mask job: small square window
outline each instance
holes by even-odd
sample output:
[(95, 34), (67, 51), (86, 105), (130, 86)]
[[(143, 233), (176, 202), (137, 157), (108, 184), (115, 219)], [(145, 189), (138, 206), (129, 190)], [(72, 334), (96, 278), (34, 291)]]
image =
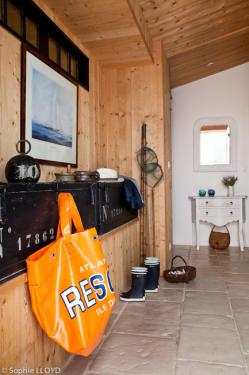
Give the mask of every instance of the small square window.
[(7, 4), (7, 24), (13, 31), (22, 36), (22, 17), (21, 10), (8, 1)]
[(34, 22), (28, 18), (26, 17), (25, 23), (26, 29), (26, 40), (35, 47), (38, 48), (38, 25)]
[(59, 46), (58, 44), (53, 38), (49, 37), (49, 58), (54, 62), (57, 64), (59, 63)]
[(60, 65), (62, 69), (68, 72), (69, 72), (69, 55), (67, 51), (62, 47), (60, 49)]
[(72, 56), (70, 56), (70, 70), (71, 76), (75, 78), (76, 80), (78, 75), (77, 73), (78, 67), (78, 63), (76, 59)]

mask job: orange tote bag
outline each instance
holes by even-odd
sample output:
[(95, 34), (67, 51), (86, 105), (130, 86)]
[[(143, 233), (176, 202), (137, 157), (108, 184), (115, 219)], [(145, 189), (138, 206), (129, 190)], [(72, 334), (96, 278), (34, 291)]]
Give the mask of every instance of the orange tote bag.
[[(72, 195), (68, 193), (59, 193), (59, 223), (56, 241), (39, 250), (27, 258), (28, 281), (33, 312), (41, 326), (48, 336), (69, 352), (84, 356), (91, 354), (101, 340), (115, 301), (114, 291), (111, 284), (108, 270), (97, 233), (95, 228), (84, 230), (79, 214)], [(72, 234), (72, 222), (77, 233)]]

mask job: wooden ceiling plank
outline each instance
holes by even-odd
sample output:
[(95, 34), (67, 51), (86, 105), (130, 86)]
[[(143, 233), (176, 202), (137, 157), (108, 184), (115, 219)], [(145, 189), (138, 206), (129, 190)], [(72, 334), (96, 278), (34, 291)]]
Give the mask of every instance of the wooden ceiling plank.
[[(237, 30), (247, 30), (247, 26), (246, 26), (240, 24), (236, 26), (238, 27), (233, 27), (233, 29), (227, 29), (222, 26), (218, 29), (210, 31), (206, 30), (202, 31), (195, 35), (187, 35), (179, 39), (176, 38), (166, 39), (165, 46), (168, 57), (173, 56), (186, 51), (200, 45), (205, 45), (212, 41), (220, 38), (226, 35), (232, 35), (237, 33)], [(249, 24), (249, 21), (244, 24)]]
[(92, 32), (88, 32), (87, 34), (83, 33), (79, 33), (78, 35), (83, 43), (86, 42), (90, 42), (100, 40), (118, 38), (123, 37), (127, 37), (136, 35), (140, 35), (138, 30), (136, 26), (132, 26), (134, 27), (115, 29), (115, 35), (113, 34), (113, 30), (100, 31)]
[(171, 71), (171, 88), (175, 88), (179, 86), (184, 85), (186, 84), (212, 75), (223, 71), (248, 62), (249, 58), (248, 56), (247, 58), (244, 56), (240, 58), (238, 57), (235, 64), (235, 62), (226, 62), (218, 66), (219, 65), (217, 65), (215, 70), (211, 71), (207, 71), (205, 72), (201, 71), (200, 73), (195, 72), (195, 74), (193, 75), (187, 75), (185, 70), (185, 75), (181, 77), (177, 76), (179, 77), (175, 78)]
[(181, 27), (185, 25), (199, 20), (204, 17), (208, 17), (212, 14), (216, 14), (219, 10), (221, 12), (223, 8), (218, 1), (216, 6), (208, 9), (201, 4), (200, 0), (197, 5), (189, 6), (182, 10), (181, 13), (170, 16), (166, 14), (162, 11), (158, 16), (151, 19), (147, 19), (148, 24), (150, 29), (155, 37), (155, 31), (159, 28), (164, 27), (165, 32), (166, 31)]
[[(73, 33), (80, 36), (83, 43), (90, 39), (92, 42), (94, 35), (97, 40), (110, 38), (117, 37), (134, 35), (133, 33), (137, 34), (137, 29), (126, 0), (65, 0), (45, 0), (50, 8), (62, 19), (64, 23), (68, 25)], [(88, 34), (90, 35), (88, 40)]]
[(226, 33), (205, 41), (202, 36), (200, 41), (195, 40), (195, 44), (194, 42), (192, 46), (190, 44), (187, 46), (183, 45), (186, 43), (187, 45), (188, 41), (186, 39), (183, 44), (180, 46), (179, 44), (177, 50), (173, 47), (170, 47), (165, 41), (165, 47), (167, 51), (167, 55), (169, 58), (173, 56), (184, 55), (189, 52), (199, 48), (200, 47), (208, 46), (210, 44), (215, 42), (229, 39), (234, 36), (238, 36), (248, 32), (249, 30), (249, 25), (238, 29), (237, 29), (231, 32)]
[[(186, 56), (184, 60), (182, 58), (176, 57), (169, 59), (172, 69), (176, 72), (182, 70), (186, 70), (186, 65), (192, 68), (193, 64), (200, 66), (200, 69), (206, 68), (209, 61), (213, 61), (216, 66), (216, 61), (220, 60), (225, 53), (226, 59), (235, 56), (239, 53), (242, 55), (247, 56), (249, 55), (249, 38), (246, 40), (242, 40), (240, 44), (235, 43), (231, 45), (233, 47), (231, 50), (229, 45), (221, 44), (205, 52), (205, 54), (203, 50), (197, 51), (194, 53), (190, 53)], [(210, 69), (210, 67), (207, 68)]]
[[(185, 59), (183, 59), (183, 55), (170, 58), (169, 62), (171, 74), (172, 87), (175, 87), (204, 77), (249, 61), (249, 32), (240, 39), (237, 36), (230, 40), (221, 41), (199, 49), (188, 53), (185, 55)], [(208, 61), (213, 61), (216, 63), (210, 67), (206, 66)]]
[[(229, 12), (224, 13), (223, 9), (207, 13), (199, 14), (195, 17), (192, 16), (191, 19), (185, 18), (180, 22), (176, 24), (165, 20), (165, 26), (154, 26), (150, 29), (153, 36), (161, 39), (165, 38), (169, 38), (174, 35), (178, 37), (183, 34), (184, 36), (188, 32), (192, 34), (198, 33), (198, 30), (207, 30), (214, 31), (222, 25), (226, 25), (227, 28), (232, 28), (231, 21), (236, 22), (236, 21), (240, 24), (248, 24), (249, 20), (249, 2), (242, 8), (240, 7), (236, 14)], [(154, 29), (155, 28), (161, 32), (156, 33)]]
[(94, 58), (102, 63), (125, 63), (128, 61), (137, 61), (141, 60), (146, 61), (151, 61), (146, 48), (145, 49), (144, 43), (140, 35), (136, 36), (121, 38), (116, 38), (107, 40), (97, 41), (85, 43), (86, 47), (94, 57)]
[(185, 8), (194, 6), (199, 4), (199, 3), (204, 0), (189, 0), (171, 1), (172, 0), (164, 1), (165, 0), (159, 1), (153, 1), (155, 2), (149, 1), (146, 5), (144, 0), (139, 0), (139, 3), (142, 10), (146, 19), (151, 18), (155, 15), (157, 15), (161, 13), (162, 12), (170, 16), (173, 15), (177, 14), (182, 12)]
[(141, 9), (136, 0), (127, 0), (127, 3), (133, 16), (134, 20), (136, 23), (144, 42), (148, 52), (151, 58), (152, 62), (154, 62), (153, 53), (153, 45), (150, 33)]

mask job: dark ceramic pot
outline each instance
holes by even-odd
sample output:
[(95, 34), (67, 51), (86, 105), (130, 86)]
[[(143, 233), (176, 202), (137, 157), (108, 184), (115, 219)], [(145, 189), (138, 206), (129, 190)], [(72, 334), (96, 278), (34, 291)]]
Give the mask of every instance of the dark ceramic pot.
[[(38, 182), (41, 173), (39, 163), (32, 157), (27, 155), (31, 149), (31, 145), (29, 141), (25, 140), (19, 140), (16, 145), (16, 149), (19, 154), (10, 159), (7, 163), (5, 169), (5, 175), (8, 182), (15, 183), (33, 183)], [(29, 145), (28, 151), (21, 153), (18, 149), (19, 144), (26, 143)]]
[(208, 196), (212, 197), (215, 196), (215, 190), (213, 189), (209, 189), (208, 192)]

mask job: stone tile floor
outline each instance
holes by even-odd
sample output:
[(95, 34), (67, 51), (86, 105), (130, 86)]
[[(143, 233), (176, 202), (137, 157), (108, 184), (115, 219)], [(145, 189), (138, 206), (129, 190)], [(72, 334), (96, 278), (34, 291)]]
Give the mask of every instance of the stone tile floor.
[(147, 294), (145, 302), (137, 303), (118, 302), (111, 317), (106, 334), (100, 347), (88, 358), (73, 356), (63, 371), (63, 375), (212, 375), (249, 375), (249, 249), (242, 254), (238, 248), (232, 248), (222, 251), (218, 251), (208, 248), (202, 248), (198, 253), (194, 248), (174, 248), (174, 254), (183, 255), (188, 263), (197, 267), (197, 276), (195, 280), (187, 284), (169, 284), (164, 279), (160, 279), (160, 288), (158, 294)]

